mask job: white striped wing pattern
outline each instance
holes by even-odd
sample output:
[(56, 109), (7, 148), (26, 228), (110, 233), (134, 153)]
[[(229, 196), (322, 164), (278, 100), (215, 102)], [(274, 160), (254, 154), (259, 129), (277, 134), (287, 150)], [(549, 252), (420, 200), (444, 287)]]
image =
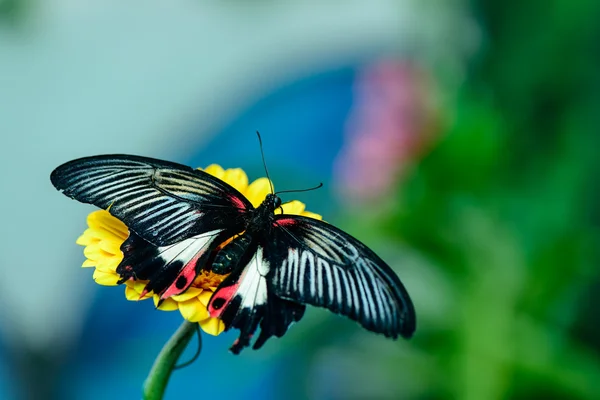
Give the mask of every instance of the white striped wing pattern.
[(55, 187), (68, 196), (81, 202), (93, 204), (109, 211), (144, 239), (158, 246), (166, 246), (187, 238), (209, 231), (226, 228), (234, 234), (243, 230), (244, 226), (234, 221), (240, 221), (236, 217), (253, 208), (249, 201), (234, 188), (222, 181), (204, 172), (182, 165), (165, 161), (128, 155), (105, 155), (79, 159), (66, 163), (55, 169), (51, 175), (51, 180)]
[(329, 224), (314, 219), (296, 216), (284, 215), (276, 217), (274, 232), (275, 238), (272, 242), (277, 244), (267, 250), (272, 273), (272, 285), (278, 297), (301, 303), (324, 307), (355, 320), (367, 329), (396, 339), (399, 335), (409, 338), (415, 330), (416, 319), (413, 305), (404, 287), (394, 272), (375, 254), (356, 239)]

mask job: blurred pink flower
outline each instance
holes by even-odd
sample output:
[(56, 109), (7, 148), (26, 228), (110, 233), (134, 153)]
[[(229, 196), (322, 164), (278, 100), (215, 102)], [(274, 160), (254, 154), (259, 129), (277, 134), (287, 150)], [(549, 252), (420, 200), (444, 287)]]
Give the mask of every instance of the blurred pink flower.
[(434, 103), (435, 98), (430, 79), (423, 70), (407, 61), (385, 60), (369, 66), (359, 74), (356, 85), (356, 99), (348, 120), (345, 144), (337, 158), (334, 172), (337, 185), (345, 198), (360, 202), (380, 198), (390, 191), (405, 169), (419, 157), (435, 135), (437, 119)]

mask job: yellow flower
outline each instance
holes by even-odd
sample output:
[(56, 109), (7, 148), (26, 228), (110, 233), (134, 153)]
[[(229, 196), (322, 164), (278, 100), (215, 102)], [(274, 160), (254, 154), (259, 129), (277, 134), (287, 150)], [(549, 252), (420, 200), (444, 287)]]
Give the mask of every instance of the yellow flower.
[[(89, 214), (87, 218), (88, 227), (81, 236), (77, 239), (76, 243), (85, 247), (84, 254), (86, 259), (81, 267), (95, 267), (93, 277), (97, 284), (109, 286), (116, 286), (120, 278), (115, 270), (123, 258), (120, 247), (129, 235), (129, 230), (125, 224), (105, 210), (98, 210)], [(204, 271), (196, 277), (193, 284), (183, 293), (166, 299), (157, 308), (161, 310), (168, 311), (179, 310), (183, 317), (190, 322), (198, 322), (204, 331), (212, 335), (219, 335), (224, 329), (224, 323), (218, 319), (210, 317), (207, 308), (210, 298), (218, 286), (226, 276)], [(207, 167), (205, 171), (231, 185), (246, 197), (255, 207), (259, 206), (271, 190), (271, 186), (268, 178), (260, 178), (250, 183), (246, 174), (242, 169), (238, 168), (224, 170), (221, 166), (214, 164)], [(151, 293), (143, 294), (147, 281), (135, 280), (126, 280), (125, 285), (125, 295), (128, 300), (135, 301), (153, 298), (156, 307), (159, 299), (158, 295)], [(320, 215), (305, 210), (305, 204), (295, 200), (282, 205), (284, 213), (305, 216), (317, 219), (323, 219)], [(281, 209), (277, 209), (275, 213), (281, 213)]]

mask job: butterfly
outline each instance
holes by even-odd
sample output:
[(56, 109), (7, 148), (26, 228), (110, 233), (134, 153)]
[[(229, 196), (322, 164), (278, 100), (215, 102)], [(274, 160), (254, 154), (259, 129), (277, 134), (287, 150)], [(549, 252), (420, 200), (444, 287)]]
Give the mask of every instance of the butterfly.
[(216, 289), (208, 304), (209, 315), (223, 320), (226, 329), (237, 328), (241, 333), (230, 349), (235, 355), (251, 344), (252, 337), (260, 326), (260, 333), (252, 347), (258, 350), (271, 336), (282, 337), (293, 322), (301, 321), (307, 305), (322, 307), (355, 320), (366, 329), (392, 338), (411, 337), (416, 327), (416, 314), (411, 300), (401, 281), (388, 265), (370, 249), (349, 234), (325, 222), (308, 217), (274, 213), (281, 205), (281, 199), (274, 193), (269, 194), (257, 208), (235, 188), (206, 172), (172, 162), (132, 155), (101, 155), (73, 160), (58, 167), (51, 173), (51, 183), (66, 196), (105, 209), (126, 224), (131, 233), (121, 247), (124, 257), (116, 270), (120, 277), (119, 284), (131, 279), (148, 281), (144, 292), (154, 292), (162, 300), (185, 292), (199, 273), (206, 269), (219, 274), (229, 274)]

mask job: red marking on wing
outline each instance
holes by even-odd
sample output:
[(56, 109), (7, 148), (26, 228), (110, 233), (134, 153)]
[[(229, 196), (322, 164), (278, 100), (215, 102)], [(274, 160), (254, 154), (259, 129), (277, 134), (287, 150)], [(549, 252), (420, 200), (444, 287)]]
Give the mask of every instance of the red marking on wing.
[[(227, 307), (237, 292), (239, 285), (240, 280), (236, 284), (219, 289), (212, 298), (207, 308), (209, 313), (211, 317), (215, 318), (219, 318), (223, 312)], [(217, 309), (214, 308), (213, 303), (218, 299), (224, 300), (224, 304)]]
[[(232, 347), (234, 347), (238, 346), (239, 342), (240, 342), (240, 338), (238, 338), (233, 342)], [(247, 336), (248, 340), (251, 340), (254, 335), (255, 334), (248, 334)]]
[(242, 200), (236, 196), (229, 196), (229, 198), (234, 204), (237, 208), (242, 209), (246, 209), (246, 206)]
[(138, 300), (141, 300), (143, 297), (147, 295), (148, 291), (146, 288), (144, 288)]
[[(175, 279), (173, 283), (169, 286), (161, 296), (161, 299), (165, 299), (172, 296), (180, 294), (186, 290), (192, 283), (196, 276), (196, 265), (198, 260), (204, 253), (204, 251), (200, 251), (187, 263)], [(182, 289), (177, 287), (177, 281), (182, 277), (184, 277), (186, 281), (185, 285)]]
[(297, 223), (297, 221), (292, 218), (286, 218), (282, 219), (279, 219), (275, 221), (275, 224), (281, 226), (287, 226), (292, 225)]

